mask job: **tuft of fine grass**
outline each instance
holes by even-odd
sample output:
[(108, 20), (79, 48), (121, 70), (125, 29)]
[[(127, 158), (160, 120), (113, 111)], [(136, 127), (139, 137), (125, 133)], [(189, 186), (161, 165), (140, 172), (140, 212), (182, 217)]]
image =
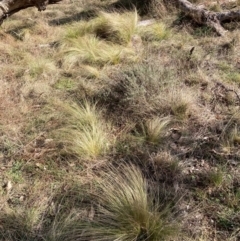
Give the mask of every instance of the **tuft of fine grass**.
[(62, 109), (66, 115), (66, 125), (60, 131), (60, 135), (64, 140), (62, 142), (66, 144), (65, 151), (71, 155), (74, 155), (79, 158), (92, 159), (102, 156), (107, 153), (110, 147), (113, 143), (109, 141), (110, 131), (111, 128), (109, 123), (104, 122), (99, 111), (97, 111), (95, 104), (91, 104), (86, 101), (81, 106), (75, 105), (60, 105)]
[(136, 10), (135, 12), (129, 12), (121, 14), (116, 12), (111, 13), (101, 12), (99, 14), (96, 18), (88, 22), (78, 23), (72, 27), (68, 27), (65, 34), (61, 40), (64, 58), (64, 62), (69, 66), (73, 66), (80, 63), (87, 64), (95, 64), (99, 65), (110, 64), (118, 64), (122, 60), (126, 60), (135, 61), (136, 57), (135, 58), (136, 52), (128, 46), (136, 32), (138, 17)]
[(95, 205), (94, 214), (90, 218), (82, 219), (77, 218), (77, 213), (69, 215), (65, 220), (63, 227), (57, 238), (61, 240), (71, 241), (76, 240), (89, 240), (98, 241), (117, 240), (121, 241), (142, 240), (156, 241), (163, 240), (170, 240), (171, 237), (177, 234), (177, 227), (171, 219), (171, 209), (158, 202), (158, 193), (149, 192), (148, 182), (143, 176), (140, 170), (135, 166), (125, 164), (118, 169), (111, 166), (104, 172), (98, 181), (99, 192), (93, 195), (92, 201)]
[(128, 44), (131, 40), (132, 36), (136, 33), (138, 19), (138, 15), (136, 11), (132, 12), (127, 12), (123, 13), (113, 12), (109, 13), (101, 11), (97, 17), (87, 22), (81, 22), (67, 28), (64, 38), (63, 42), (71, 41), (73, 39), (77, 39), (78, 37), (82, 37), (89, 34), (95, 35), (101, 39), (104, 39), (111, 42), (119, 44), (124, 45)]
[(137, 26), (138, 20), (138, 16), (137, 11), (133, 11), (135, 12), (126, 12), (122, 14), (115, 12), (111, 13), (101, 12), (99, 15), (99, 19), (105, 24), (103, 24), (97, 28), (97, 33), (101, 36), (106, 36), (107, 39), (113, 42), (115, 42), (121, 44), (128, 44), (131, 40), (132, 36), (135, 34)]
[(144, 136), (147, 141), (153, 144), (158, 144), (162, 139), (164, 137), (167, 126), (170, 124), (171, 120), (170, 118), (164, 118), (154, 117), (154, 118), (147, 120), (145, 124), (142, 127)]
[(104, 155), (109, 148), (110, 144), (108, 140), (107, 136), (105, 132), (101, 130), (102, 128), (99, 123), (98, 125), (94, 125), (86, 127), (83, 127), (80, 131), (80, 132), (71, 131), (70, 130), (69, 135), (70, 133), (73, 139), (71, 150), (72, 152), (77, 154), (86, 158), (96, 158), (100, 156)]
[(224, 179), (224, 175), (223, 171), (219, 170), (212, 170), (214, 171), (210, 171), (208, 174), (208, 177), (209, 185), (211, 185), (215, 187), (220, 187), (222, 184)]
[(122, 46), (114, 44), (104, 41), (93, 35), (89, 35), (80, 38), (80, 39), (72, 41), (72, 46), (63, 51), (64, 55), (64, 64), (69, 68), (73, 67), (77, 65), (81, 65), (81, 63), (85, 64), (89, 64), (98, 65), (102, 66), (106, 64), (118, 64), (123, 60), (132, 61), (136, 61), (137, 57), (133, 49), (129, 48), (123, 48)]
[(30, 76), (34, 78), (39, 77), (41, 75), (49, 75), (53, 73), (53, 72), (57, 73), (57, 69), (53, 61), (48, 59), (40, 58), (36, 59), (30, 59), (29, 67), (28, 71)]
[(160, 41), (165, 39), (169, 36), (170, 32), (169, 31), (165, 25), (164, 23), (154, 23), (156, 24), (151, 24), (153, 25), (139, 27), (139, 29), (138, 31), (143, 40), (148, 41)]

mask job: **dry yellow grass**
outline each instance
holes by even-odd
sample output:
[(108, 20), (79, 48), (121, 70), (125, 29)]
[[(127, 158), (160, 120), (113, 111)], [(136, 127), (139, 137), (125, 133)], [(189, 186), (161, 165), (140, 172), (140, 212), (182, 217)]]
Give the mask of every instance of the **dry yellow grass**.
[[(99, 232), (94, 226), (98, 221), (103, 229), (101, 240), (107, 240), (106, 226), (113, 215), (120, 234), (125, 220), (132, 228), (124, 233), (126, 240), (133, 239), (149, 232), (155, 235), (160, 220), (155, 208), (164, 203), (173, 203), (176, 196), (186, 193), (174, 206), (174, 215), (182, 214), (183, 230), (179, 230), (177, 240), (239, 240), (239, 145), (240, 128), (239, 107), (239, 32), (234, 23), (226, 23), (226, 28), (230, 28), (228, 39), (217, 38), (209, 29), (191, 24), (168, 9), (161, 0), (156, 0), (156, 9), (149, 9), (162, 20), (157, 19), (155, 24), (146, 27), (137, 25), (140, 20), (152, 18), (151, 12), (142, 18), (134, 10), (129, 12), (125, 9), (106, 11), (114, 1), (81, 1), (73, 0), (49, 7), (47, 11), (39, 14), (35, 9), (25, 10), (6, 20), (0, 30), (0, 183), (0, 240), (6, 241), (25, 240), (59, 240), (62, 231), (67, 227), (70, 235), (77, 225), (87, 228), (85, 217), (93, 225), (97, 241)], [(146, 200), (149, 196), (146, 182), (150, 188), (159, 187), (163, 192), (164, 201), (154, 196), (154, 209)], [(127, 216), (132, 211), (144, 216), (142, 225), (138, 223), (140, 219), (133, 215)], [(100, 207), (111, 206), (111, 214), (106, 209), (98, 217)], [(100, 186), (103, 194), (102, 199), (95, 192)], [(118, 169), (125, 161), (129, 164), (125, 169)], [(102, 182), (96, 182), (103, 171)], [(122, 220), (115, 217), (119, 215), (125, 214)], [(160, 240), (158, 234), (151, 239)], [(157, 222), (149, 224), (149, 218)], [(132, 201), (137, 201), (137, 206), (132, 205)], [(110, 169), (107, 163), (114, 163)]]
[(79, 106), (75, 104), (73, 105), (67, 105), (60, 102), (58, 106), (58, 111), (63, 112), (65, 121), (64, 126), (59, 130), (57, 130), (56, 134), (61, 141), (65, 147), (64, 154), (76, 156), (80, 161), (95, 160), (106, 155), (109, 150), (114, 144), (114, 137), (111, 133), (111, 124), (104, 120), (101, 115), (100, 111), (96, 109), (96, 104), (91, 104), (85, 100), (84, 103)]

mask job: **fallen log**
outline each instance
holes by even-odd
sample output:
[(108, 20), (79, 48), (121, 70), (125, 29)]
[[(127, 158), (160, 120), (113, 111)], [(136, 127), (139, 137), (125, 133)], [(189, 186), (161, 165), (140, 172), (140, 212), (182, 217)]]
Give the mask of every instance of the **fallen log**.
[(216, 31), (218, 35), (223, 36), (227, 31), (227, 30), (223, 28), (222, 23), (226, 21), (235, 21), (233, 20), (239, 21), (240, 19), (240, 10), (235, 11), (233, 10), (231, 11), (215, 12), (207, 10), (203, 5), (196, 5), (192, 3), (191, 3), (187, 0), (173, 0), (172, 3), (183, 12), (188, 16), (192, 18), (196, 23), (208, 26), (215, 30)]
[(48, 4), (55, 4), (58, 2), (63, 1), (61, 0), (0, 0), (0, 25), (3, 21), (3, 20), (15, 13), (23, 9), (25, 9), (31, 7), (38, 7), (36, 8), (40, 11), (44, 11), (46, 8)]

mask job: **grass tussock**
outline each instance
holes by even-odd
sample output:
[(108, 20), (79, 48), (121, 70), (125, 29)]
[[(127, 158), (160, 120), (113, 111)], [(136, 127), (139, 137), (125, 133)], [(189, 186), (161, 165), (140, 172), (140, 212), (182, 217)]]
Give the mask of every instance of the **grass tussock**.
[(58, 74), (58, 71), (54, 62), (51, 60), (40, 58), (37, 59), (33, 60), (29, 60), (30, 64), (28, 66), (29, 69), (27, 71), (32, 78), (36, 78), (42, 75), (42, 76), (46, 78), (50, 76), (48, 75), (51, 75), (51, 73), (55, 72), (55, 77), (57, 72)]
[(58, 235), (58, 239), (63, 239), (68, 241), (73, 240), (124, 240), (128, 241), (133, 240), (149, 240), (153, 241), (162, 240), (169, 240), (178, 233), (176, 226), (171, 218), (171, 209), (163, 204), (158, 202), (158, 192), (149, 192), (149, 186), (148, 182), (143, 176), (139, 168), (131, 165), (124, 165), (117, 169), (111, 166), (106, 169), (98, 181), (98, 193), (93, 193), (94, 215), (89, 218), (82, 219), (77, 218), (77, 214), (71, 214), (65, 219), (63, 228)]
[(135, 12), (131, 12), (121, 13), (113, 12), (109, 13), (105, 12), (100, 12), (97, 17), (87, 22), (81, 22), (74, 25), (68, 28), (63, 39), (67, 42), (69, 40), (84, 36), (88, 34), (96, 35), (98, 37), (114, 43), (122, 45), (126, 45), (130, 42), (131, 38), (136, 32), (138, 17), (136, 10)]
[(162, 141), (163, 137), (165, 136), (167, 127), (168, 127), (171, 122), (171, 118), (164, 118), (154, 117), (154, 118), (147, 120), (142, 126), (142, 130), (144, 138), (148, 142), (153, 144), (157, 144)]
[(139, 31), (139, 35), (141, 36), (143, 40), (148, 41), (160, 41), (168, 38), (170, 34), (170, 32), (164, 23), (154, 23), (154, 24), (147, 26), (140, 26), (138, 30)]
[[(95, 33), (99, 36), (115, 43), (118, 43), (122, 45), (126, 45), (130, 42), (132, 37), (136, 32), (138, 20), (138, 16), (137, 11), (133, 12), (128, 12), (121, 14), (116, 12), (111, 13), (101, 12), (99, 15), (99, 21), (103, 24), (101, 24), (96, 28)], [(98, 21), (98, 19), (95, 20)]]
[(198, 94), (193, 95), (192, 90), (187, 88), (184, 91), (176, 80), (177, 76), (173, 69), (160, 68), (149, 60), (149, 62), (145, 62), (134, 64), (120, 71), (114, 77), (115, 81), (109, 94), (108, 98), (111, 101), (115, 101), (120, 110), (118, 111), (123, 111), (123, 115), (129, 112), (133, 118), (137, 116), (146, 117), (150, 115), (171, 116), (178, 120), (187, 120), (191, 113), (195, 115), (195, 103)]
[(147, 115), (158, 111), (158, 114), (164, 114), (161, 107), (165, 105), (163, 95), (165, 93), (164, 89), (164, 85), (171, 85), (175, 81), (174, 74), (165, 69), (160, 68), (150, 62), (146, 62), (137, 64), (133, 64), (118, 72), (114, 77), (115, 81), (109, 94), (108, 99), (112, 102), (114, 101), (119, 104), (117, 106), (124, 110), (124, 113), (132, 113), (132, 115), (142, 116)]
[(74, 155), (81, 159), (95, 159), (98, 157), (104, 156), (108, 152), (110, 148), (114, 143), (112, 140), (111, 143), (109, 137), (114, 138), (111, 135), (111, 125), (104, 122), (100, 112), (96, 110), (96, 106), (94, 103), (93, 105), (88, 102), (86, 102), (79, 106), (77, 105), (62, 105), (61, 107), (63, 111), (66, 115), (66, 122), (65, 126), (60, 131), (60, 135), (63, 139), (63, 143), (65, 143), (65, 151), (71, 155)]
[(109, 64), (118, 64), (124, 61), (136, 61), (141, 54), (142, 50), (142, 40), (149, 41), (160, 41), (167, 38), (170, 32), (166, 27), (164, 23), (157, 23), (147, 26), (138, 25), (139, 19), (137, 11), (123, 13), (113, 12), (109, 13), (105, 12), (100, 12), (97, 17), (87, 22), (81, 22), (67, 28), (62, 41), (61, 41), (65, 62), (74, 65), (78, 63), (83, 63), (100, 65)]
[(132, 61), (136, 60), (138, 56), (132, 48), (128, 46), (136, 32), (138, 19), (137, 11), (133, 12), (129, 12), (121, 14), (116, 12), (108, 13), (104, 12), (100, 12), (98, 16), (88, 22), (77, 24), (73, 27), (69, 27), (64, 36), (62, 43), (65, 62), (71, 65), (74, 65), (78, 63), (82, 63), (102, 65), (107, 64), (117, 64), (123, 61)]
[(106, 64), (119, 64), (123, 60), (133, 60), (137, 59), (135, 54), (133, 50), (129, 48), (124, 48), (118, 45), (106, 42), (93, 35), (88, 35), (76, 40), (72, 41), (72, 46), (64, 51), (64, 65), (70, 68), (83, 64), (87, 64), (98, 65), (102, 66)]

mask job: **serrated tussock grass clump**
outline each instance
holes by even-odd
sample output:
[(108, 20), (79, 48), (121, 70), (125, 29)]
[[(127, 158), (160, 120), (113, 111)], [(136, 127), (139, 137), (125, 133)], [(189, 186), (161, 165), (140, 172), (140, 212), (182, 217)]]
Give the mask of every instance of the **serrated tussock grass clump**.
[(64, 58), (64, 62), (69, 66), (73, 66), (80, 63), (101, 65), (108, 64), (117, 64), (123, 60), (136, 61), (136, 54), (129, 44), (131, 42), (132, 38), (136, 32), (138, 17), (136, 10), (135, 12), (129, 12), (121, 14), (116, 12), (110, 13), (100, 12), (96, 18), (88, 22), (84, 22), (78, 23), (72, 27), (68, 27), (65, 34), (60, 42), (62, 46), (62, 51)]
[(82, 128), (81, 132), (77, 132), (77, 134), (74, 130), (72, 133), (73, 143), (71, 150), (75, 153), (86, 158), (96, 158), (105, 154), (108, 149), (109, 149), (110, 143), (108, 140), (106, 133), (102, 130), (102, 127), (98, 124), (99, 125), (94, 125)]
[(236, 113), (231, 114), (226, 121), (222, 127), (221, 134), (222, 144), (222, 148), (226, 150), (228, 149), (230, 150), (235, 148), (238, 147), (238, 146), (240, 142), (240, 127), (239, 129), (240, 121), (240, 116), (239, 111), (234, 112)]
[(112, 96), (116, 102), (116, 99), (119, 107), (124, 110), (124, 113), (130, 113), (133, 117), (137, 116), (146, 117), (150, 114), (154, 115), (169, 116), (173, 116), (177, 119), (183, 120), (188, 118), (189, 113), (195, 112), (194, 111), (197, 95), (193, 95), (192, 90), (187, 88), (183, 90), (178, 81), (176, 73), (171, 69), (161, 68), (157, 63), (145, 62), (131, 65), (115, 74), (115, 82), (109, 95), (110, 100)]
[(182, 120), (187, 119), (188, 115), (192, 114), (193, 111), (194, 113), (193, 105), (195, 105), (195, 97), (190, 90), (184, 90), (184, 91), (179, 88), (176, 88), (174, 89), (165, 95), (166, 100), (169, 104), (169, 108), (170, 108), (172, 114), (178, 119)]
[(174, 184), (174, 182), (180, 178), (181, 178), (182, 173), (182, 169), (180, 165), (179, 164), (179, 160), (170, 153), (165, 151), (158, 152), (155, 156), (151, 157), (151, 162), (153, 166), (154, 173), (154, 177), (160, 181), (162, 180), (165, 183)]
[(125, 59), (129, 61), (130, 60), (135, 60), (136, 56), (134, 52), (131, 48), (123, 48), (122, 46), (107, 42), (100, 39), (94, 35), (87, 35), (72, 41), (71, 47), (67, 48), (64, 52), (64, 64), (70, 68), (77, 65), (81, 65), (81, 63), (86, 64), (100, 65), (101, 66), (107, 64), (117, 64), (121, 61)]
[(111, 144), (109, 139), (111, 130), (111, 125), (103, 120), (100, 112), (96, 108), (96, 104), (91, 104), (87, 101), (80, 105), (69, 105), (63, 104), (61, 107), (66, 115), (65, 118), (66, 120), (65, 127), (61, 128), (60, 132), (60, 136), (65, 139), (63, 141), (65, 144), (65, 152), (75, 156), (81, 159), (83, 158), (88, 159), (94, 159), (103, 155), (106, 154), (112, 144), (114, 143), (113, 136), (111, 136)]
[(154, 23), (154, 24), (147, 26), (140, 26), (138, 29), (139, 34), (142, 38), (143, 40), (148, 41), (160, 41), (165, 39), (169, 37), (170, 32), (167, 28), (164, 23)]
[(210, 186), (211, 185), (215, 187), (221, 187), (222, 183), (223, 185), (224, 179), (224, 173), (223, 171), (219, 169), (220, 170), (213, 170), (208, 172), (210, 173), (207, 173), (208, 177), (207, 178)]
[(101, 39), (107, 40), (117, 44), (124, 45), (128, 44), (131, 40), (132, 36), (136, 33), (138, 18), (137, 12), (127, 12), (123, 13), (113, 12), (109, 13), (101, 11), (97, 17), (87, 22), (80, 22), (74, 25), (67, 28), (63, 38), (63, 42), (68, 43), (67, 42), (89, 34), (95, 35)]
[(170, 5), (172, 4), (170, 3), (165, 2), (167, 1), (161, 0), (151, 0), (149, 6), (150, 4), (149, 9), (149, 13), (153, 16), (159, 18), (163, 18), (167, 16), (165, 15), (169, 14), (167, 13), (174, 10), (172, 9), (171, 9)]
[[(114, 82), (111, 86), (111, 91), (108, 91), (108, 97), (104, 96), (106, 102), (111, 101), (111, 104), (116, 103), (113, 111), (117, 110), (121, 112), (123, 116), (127, 115), (134, 119), (138, 118), (142, 118), (146, 119), (152, 116), (171, 116), (178, 121), (187, 121), (190, 117), (194, 117), (200, 123), (208, 121), (208, 116), (205, 119), (205, 114), (208, 114), (207, 107), (202, 107), (196, 104), (199, 97), (199, 92), (194, 87), (183, 87), (179, 80), (178, 76), (174, 69), (161, 67), (158, 64), (158, 59), (152, 62), (150, 58), (148, 61), (141, 62), (130, 64), (126, 67), (120, 70), (115, 72), (113, 76)], [(200, 115), (203, 111), (205, 113)]]
[(69, 241), (78, 240), (106, 241), (115, 240), (123, 241), (142, 240), (156, 241), (163, 240), (170, 240), (171, 237), (176, 235), (178, 231), (176, 224), (171, 218), (171, 209), (158, 202), (158, 197), (159, 193), (149, 192), (149, 186), (148, 182), (143, 176), (139, 168), (134, 165), (124, 165), (117, 169), (112, 166), (106, 169), (100, 178), (96, 179), (98, 188), (92, 195), (92, 202), (94, 206), (94, 214), (89, 218), (77, 218), (77, 213), (66, 218), (66, 222), (63, 220), (65, 224), (58, 234), (58, 239)]
[(117, 100), (120, 105), (123, 105), (124, 112), (127, 113), (128, 111), (136, 115), (145, 115), (149, 116), (149, 113), (153, 113), (157, 111), (158, 114), (161, 114), (161, 107), (166, 105), (163, 96), (165, 87), (171, 85), (176, 82), (176, 78), (174, 77), (174, 73), (170, 70), (161, 68), (161, 67), (153, 62), (149, 61), (141, 62), (142, 63), (133, 64), (122, 70), (116, 73), (114, 77), (115, 79), (109, 98), (114, 97), (114, 100), (118, 99)]
[(134, 12), (126, 12), (121, 14), (116, 12), (111, 13), (101, 12), (99, 15), (99, 19), (102, 19), (102, 26), (98, 27), (97, 30), (97, 35), (105, 37), (107, 40), (124, 45), (128, 44), (131, 40), (132, 37), (136, 32), (138, 20), (138, 15), (136, 11)]
[(153, 117), (145, 122), (142, 126), (142, 129), (143, 135), (148, 142), (154, 144), (158, 144), (162, 139), (166, 133), (166, 129), (169, 125), (171, 121), (170, 117), (166, 118)]
[[(100, 184), (100, 202), (101, 206), (99, 220), (95, 224), (92, 231), (97, 234), (95, 240), (101, 240), (101, 236), (106, 236), (110, 233), (108, 240), (152, 240), (150, 241), (159, 240), (168, 240), (169, 237), (176, 235), (176, 226), (168, 222), (171, 215), (169, 207), (159, 207), (164, 204), (158, 203), (158, 193), (153, 193), (149, 192), (149, 185), (147, 181), (143, 176), (139, 168), (132, 165), (124, 165), (118, 169), (112, 168), (102, 177), (104, 178)], [(98, 230), (99, 225), (101, 228)]]
[(52, 74), (54, 71), (55, 75), (59, 72), (58, 71), (57, 68), (55, 64), (52, 60), (42, 58), (38, 58), (36, 59), (29, 59), (28, 69), (27, 71), (31, 77), (38, 77), (41, 75), (48, 76)]
[(238, 125), (235, 124), (235, 125), (232, 129), (227, 135), (227, 138), (226, 138), (231, 147), (238, 146), (240, 143), (240, 131)]

